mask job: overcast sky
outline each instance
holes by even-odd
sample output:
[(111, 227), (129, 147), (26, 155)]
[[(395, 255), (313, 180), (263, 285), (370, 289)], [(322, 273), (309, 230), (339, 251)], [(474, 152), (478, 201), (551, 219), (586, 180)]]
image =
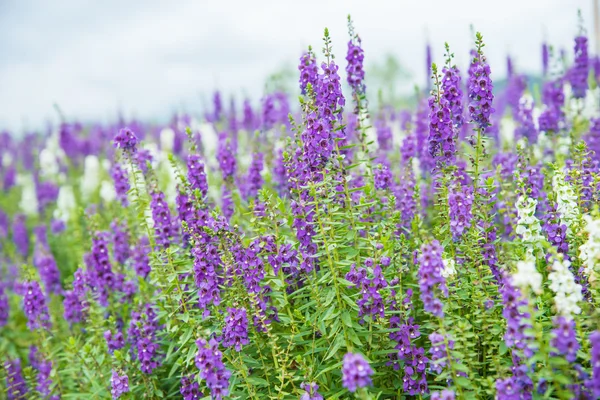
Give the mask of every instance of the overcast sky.
[(158, 119), (179, 108), (197, 113), (202, 105), (201, 97), (209, 98), (214, 89), (259, 98), (266, 76), (286, 63), (295, 66), (300, 53), (310, 44), (320, 50), (323, 27), (328, 27), (332, 34), (334, 50), (341, 63), (345, 55), (347, 39), (346, 15), (350, 13), (363, 40), (367, 66), (391, 51), (408, 67), (419, 85), (425, 78), (425, 44), (429, 39), (434, 48), (434, 59), (441, 59), (445, 40), (450, 43), (459, 63), (465, 64), (471, 43), (469, 25), (482, 32), (494, 76), (505, 76), (505, 57), (508, 52), (513, 55), (517, 69), (524, 71), (538, 71), (541, 67), (540, 44), (544, 37), (554, 46), (572, 51), (573, 38), (577, 31), (577, 9), (581, 9), (588, 32), (592, 31), (592, 0), (438, 0), (434, 1), (378, 0), (302, 0), (207, 1), (103, 0), (0, 0), (0, 127), (16, 131), (42, 126), (47, 118), (57, 119), (52, 104), (57, 103), (68, 118), (103, 119), (112, 118), (120, 108), (128, 115)]

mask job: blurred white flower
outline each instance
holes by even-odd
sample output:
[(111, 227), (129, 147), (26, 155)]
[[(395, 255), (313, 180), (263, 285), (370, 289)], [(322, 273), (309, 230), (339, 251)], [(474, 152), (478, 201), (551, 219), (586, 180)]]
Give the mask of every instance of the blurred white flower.
[(523, 241), (536, 244), (544, 240), (544, 237), (541, 232), (542, 232), (540, 221), (535, 216), (535, 212), (537, 204), (537, 200), (521, 195), (517, 201), (516, 206), (518, 217), (516, 232), (521, 237)]
[(442, 259), (444, 267), (442, 271), (441, 272), (442, 276), (447, 279), (452, 276), (456, 275), (455, 262), (456, 261), (452, 258), (444, 258)]
[(70, 218), (73, 211), (76, 207), (76, 202), (72, 187), (66, 185), (60, 187), (57, 200), (57, 207), (54, 212), (54, 217), (63, 221), (64, 222), (68, 222)]
[(588, 240), (579, 248), (580, 256), (583, 266), (583, 271), (591, 285), (595, 285), (597, 281), (599, 270), (598, 272), (598, 267), (600, 264), (600, 219), (594, 219), (588, 215), (584, 215), (583, 217), (586, 223), (584, 230), (588, 233)]
[(84, 201), (88, 201), (91, 196), (98, 190), (100, 183), (100, 163), (97, 156), (93, 155), (89, 155), (85, 157), (84, 166), (84, 172), (81, 178), (80, 186), (82, 197)]
[(56, 178), (60, 170), (60, 167), (57, 158), (55, 154), (50, 148), (45, 148), (41, 150), (39, 156), (39, 160), (40, 166), (39, 171), (41, 176), (45, 178)]
[(570, 319), (573, 314), (579, 314), (581, 310), (577, 303), (583, 300), (582, 289), (581, 285), (576, 283), (573, 275), (569, 269), (570, 263), (568, 260), (562, 260), (555, 259), (552, 265), (552, 272), (549, 273), (548, 278), (551, 282), (549, 287), (555, 294), (555, 303), (558, 313), (563, 316)]
[(542, 287), (542, 275), (537, 271), (536, 266), (535, 259), (531, 253), (528, 253), (525, 259), (517, 262), (517, 271), (512, 275), (513, 284), (524, 290), (530, 287), (534, 293), (541, 293)]
[(105, 180), (103, 180), (100, 189), (100, 195), (104, 202), (109, 203), (113, 202), (116, 198), (116, 192), (114, 186), (114, 184), (109, 181)]
[(175, 132), (170, 128), (165, 128), (161, 130), (160, 135), (160, 146), (162, 151), (168, 153), (172, 152), (174, 145)]
[(36, 190), (35, 183), (34, 179), (32, 175), (28, 174), (29, 175), (17, 175), (17, 182), (21, 187), (21, 199), (19, 205), (22, 211), (26, 214), (30, 215), (34, 215), (38, 213), (38, 203)]
[(557, 211), (560, 215), (561, 223), (567, 225), (567, 234), (571, 233), (570, 226), (576, 221), (580, 214), (580, 211), (577, 202), (577, 197), (570, 183), (566, 179), (565, 173), (561, 170), (557, 170), (554, 175), (552, 181), (553, 190), (556, 195)]

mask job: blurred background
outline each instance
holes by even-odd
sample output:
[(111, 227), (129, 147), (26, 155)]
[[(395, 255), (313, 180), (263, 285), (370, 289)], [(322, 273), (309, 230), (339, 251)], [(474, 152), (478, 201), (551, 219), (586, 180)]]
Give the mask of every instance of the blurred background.
[(597, 54), (597, 43), (594, 39), (594, 0), (514, 0), (492, 1), (463, 0), (443, 1), (324, 0), (284, 1), (168, 1), (0, 0), (0, 130), (8, 129), (16, 134), (40, 128), (59, 119), (54, 103), (68, 119), (109, 121), (115, 119), (118, 113), (155, 122), (165, 121), (177, 110), (200, 115), (210, 104), (213, 91), (220, 90), (224, 99), (234, 98), (240, 103), (246, 97), (258, 102), (265, 91), (280, 90), (297, 93), (297, 60), (309, 44), (320, 52), (324, 27), (329, 27), (343, 80), (348, 31), (346, 15), (351, 14), (357, 31), (363, 40), (367, 80), (367, 93), (372, 98), (378, 96), (392, 102), (408, 101), (416, 85), (423, 88), (427, 80), (426, 45), (431, 44), (433, 61), (443, 63), (444, 41), (449, 43), (463, 72), (473, 43), (470, 26), (483, 34), (494, 81), (501, 84), (506, 75), (506, 56), (510, 54), (516, 70), (528, 74), (532, 79), (541, 74), (541, 45), (544, 40), (558, 51), (564, 50), (567, 58), (572, 59), (573, 39), (580, 29), (576, 10), (581, 9), (584, 28), (590, 37), (590, 54)]

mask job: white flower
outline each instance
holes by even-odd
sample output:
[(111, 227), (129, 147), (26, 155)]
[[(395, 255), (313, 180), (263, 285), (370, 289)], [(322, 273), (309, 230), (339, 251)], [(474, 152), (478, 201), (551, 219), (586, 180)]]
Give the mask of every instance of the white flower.
[(583, 273), (587, 276), (590, 283), (593, 284), (597, 281), (598, 271), (598, 267), (600, 264), (600, 219), (593, 220), (590, 215), (584, 215), (584, 220), (586, 221), (586, 225), (584, 229), (588, 234), (588, 240), (579, 248), (580, 256), (583, 266)]
[(442, 276), (447, 279), (452, 276), (456, 275), (455, 262), (456, 261), (452, 258), (443, 258), (443, 263), (444, 267), (441, 273)]
[(567, 225), (567, 234), (571, 233), (570, 226), (576, 221), (579, 216), (580, 212), (577, 202), (577, 197), (573, 189), (570, 184), (566, 179), (565, 173), (561, 170), (555, 172), (552, 181), (553, 190), (556, 194), (557, 210), (561, 218), (561, 223)]
[(174, 145), (175, 132), (170, 128), (165, 128), (161, 130), (160, 135), (160, 142), (161, 150), (164, 152), (172, 152)]
[(575, 283), (574, 277), (569, 268), (570, 262), (567, 260), (562, 261), (557, 259), (552, 263), (552, 272), (549, 273), (548, 278), (551, 281), (550, 288), (555, 294), (555, 303), (558, 313), (567, 318), (572, 318), (572, 314), (579, 314), (581, 310), (577, 303), (583, 300), (582, 289), (581, 285)]
[(98, 190), (100, 183), (100, 163), (97, 156), (93, 155), (89, 155), (85, 157), (84, 166), (84, 172), (80, 183), (80, 187), (82, 195), (84, 201), (86, 201)]
[(515, 206), (517, 207), (518, 219), (516, 229), (516, 233), (521, 237), (523, 241), (535, 244), (544, 240), (544, 237), (541, 232), (542, 232), (540, 221), (535, 216), (535, 212), (537, 204), (537, 200), (524, 196), (520, 196)]
[(39, 171), (41, 176), (45, 178), (53, 178), (58, 175), (60, 170), (56, 155), (52, 150), (48, 148), (43, 148), (39, 155), (39, 160), (40, 166)]
[(517, 270), (512, 277), (513, 284), (524, 290), (529, 287), (536, 293), (541, 293), (542, 287), (542, 275), (537, 271), (536, 266), (535, 259), (531, 253), (528, 253), (524, 261), (517, 261)]
[(54, 212), (54, 217), (63, 221), (64, 222), (68, 222), (74, 209), (75, 209), (76, 205), (75, 197), (71, 186), (61, 186), (59, 190), (57, 201), (57, 207)]
[(111, 182), (104, 180), (101, 185), (100, 190), (100, 195), (104, 202), (109, 203), (115, 200), (116, 198), (116, 192), (114, 186)]
[(17, 175), (17, 183), (22, 187), (21, 194), (21, 199), (19, 205), (21, 209), (24, 213), (29, 215), (33, 215), (37, 214), (38, 210), (38, 203), (36, 189), (34, 179), (32, 175)]

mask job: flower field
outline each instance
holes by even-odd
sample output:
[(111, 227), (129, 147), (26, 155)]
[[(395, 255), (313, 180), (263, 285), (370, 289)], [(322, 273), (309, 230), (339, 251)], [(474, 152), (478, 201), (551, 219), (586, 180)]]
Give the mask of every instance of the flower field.
[(259, 103), (224, 101), (217, 91), (210, 109), (197, 114), (176, 114), (167, 125), (122, 119), (108, 125), (67, 120), (42, 132), (17, 137), (5, 132), (0, 137), (0, 398), (15, 399), (378, 399), (600, 399), (600, 59), (589, 54), (586, 33), (575, 36), (571, 53), (561, 54), (545, 42), (539, 49), (541, 84), (533, 84), (508, 61), (506, 86), (494, 88), (495, 72), (506, 67), (488, 64), (483, 35), (474, 33), (468, 65), (458, 66), (448, 43), (443, 61), (433, 65), (428, 58), (429, 87), (419, 91), (413, 108), (402, 109), (379, 102), (366, 85), (364, 62), (368, 52), (349, 18), (348, 47), (332, 43), (327, 28), (322, 43), (299, 55), (297, 93), (267, 92)]

